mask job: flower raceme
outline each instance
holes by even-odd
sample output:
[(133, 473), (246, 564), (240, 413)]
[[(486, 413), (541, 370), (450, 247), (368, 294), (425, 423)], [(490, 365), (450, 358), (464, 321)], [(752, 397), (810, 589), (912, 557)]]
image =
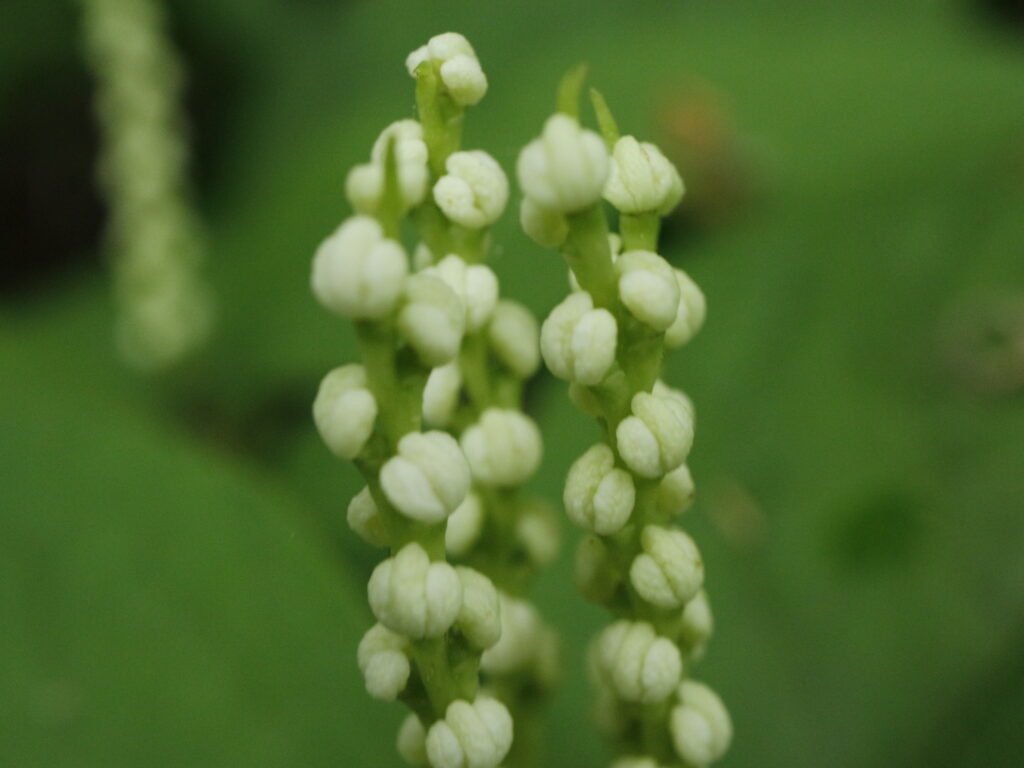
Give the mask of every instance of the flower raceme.
[[(731, 723), (722, 703), (707, 687), (684, 678), (685, 671), (703, 655), (714, 624), (704, 586), (704, 563), (693, 539), (670, 522), (693, 504), (694, 483), (686, 463), (694, 438), (694, 408), (688, 397), (659, 380), (664, 350), (682, 346), (699, 331), (705, 319), (705, 298), (691, 278), (656, 252), (660, 221), (682, 198), (684, 186), (674, 166), (655, 145), (620, 134), (600, 94), (592, 94), (604, 138), (583, 128), (565, 97), (580, 86), (573, 73), (564, 82), (559, 107), (574, 114), (558, 114), (546, 120), (541, 135), (522, 150), (516, 170), (524, 197), (519, 216), (525, 232), (543, 246), (561, 249), (570, 268), (570, 294), (552, 310), (541, 329), (542, 360), (555, 376), (568, 382), (571, 401), (600, 423), (605, 437), (573, 463), (567, 474), (563, 499), (568, 518), (587, 532), (576, 555), (575, 579), (584, 595), (610, 609), (620, 618), (600, 633), (591, 647), (591, 666), (598, 694), (599, 720), (615, 734), (623, 752), (614, 768), (655, 768), (682, 763), (689, 768), (701, 768), (723, 756), (731, 738)], [(601, 199), (611, 203), (618, 213), (619, 232), (610, 232)]]
[[(558, 639), (524, 595), (528, 579), (557, 554), (558, 532), (553, 513), (543, 502), (524, 496), (521, 486), (537, 471), (543, 451), (540, 430), (520, 407), (523, 381), (535, 373), (540, 363), (539, 324), (525, 307), (500, 296), (498, 277), (484, 262), (492, 241), (488, 229), (506, 209), (510, 187), (504, 171), (486, 151), (460, 149), (464, 111), (483, 97), (488, 83), (471, 45), (460, 35), (445, 32), (409, 55), (406, 66), (416, 81), (418, 120), (402, 119), (387, 126), (373, 144), (369, 162), (353, 167), (346, 179), (346, 194), (355, 212), (315, 251), (311, 277), (312, 293), (329, 312), (353, 321), (362, 360), (332, 369), (322, 381), (313, 406), (314, 423), (331, 453), (354, 462), (366, 484), (349, 502), (346, 521), (361, 539), (388, 552), (370, 576), (366, 596), (377, 623), (364, 634), (356, 656), (370, 696), (400, 701), (412, 710), (398, 731), (397, 750), (408, 763), (436, 768), (498, 768), (512, 749), (514, 719), (536, 717), (537, 701), (558, 677)], [(402, 235), (406, 220), (417, 233), (411, 260)], [(588, 194), (599, 197), (603, 177)]]

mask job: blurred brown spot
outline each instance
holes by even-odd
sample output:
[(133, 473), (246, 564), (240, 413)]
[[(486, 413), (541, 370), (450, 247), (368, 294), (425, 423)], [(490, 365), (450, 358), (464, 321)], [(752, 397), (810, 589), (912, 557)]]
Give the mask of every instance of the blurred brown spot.
[(685, 183), (686, 193), (681, 204), (674, 213), (668, 225), (701, 230), (715, 228), (728, 221), (751, 202), (758, 185), (754, 162), (746, 150), (730, 104), (725, 94), (706, 81), (694, 76), (664, 90), (657, 118), (657, 131), (660, 145), (678, 167)]
[(952, 308), (940, 324), (939, 339), (939, 356), (942, 367), (957, 386), (979, 395), (990, 397), (1006, 397), (1024, 392), (1024, 293), (997, 291), (988, 291), (970, 296)]
[(740, 550), (752, 550), (762, 546), (767, 528), (767, 517), (763, 508), (746, 487), (735, 478), (724, 477), (713, 481), (708, 492), (707, 511), (711, 521), (730, 545)]

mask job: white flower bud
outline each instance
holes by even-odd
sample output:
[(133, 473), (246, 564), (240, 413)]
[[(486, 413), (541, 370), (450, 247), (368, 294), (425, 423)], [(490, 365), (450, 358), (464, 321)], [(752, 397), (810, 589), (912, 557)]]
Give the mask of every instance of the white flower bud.
[(618, 759), (612, 764), (611, 768), (661, 768), (657, 761), (651, 757), (637, 756), (625, 756)]
[(675, 395), (657, 392), (653, 393), (641, 392), (635, 395), (631, 402), (632, 415), (622, 420), (615, 431), (619, 453), (631, 470), (641, 477), (657, 478), (677, 468), (685, 459), (693, 442), (693, 417), (680, 398)]
[(515, 533), (516, 539), (532, 563), (539, 567), (549, 565), (557, 558), (560, 546), (561, 532), (557, 519), (546, 502), (536, 499), (527, 503), (521, 511), (517, 520)]
[(621, 255), (615, 262), (615, 268), (619, 275), (618, 289), (620, 299), (632, 315), (656, 331), (664, 331), (672, 325), (677, 316), (680, 298), (679, 287), (673, 268), (660, 255), (647, 251), (630, 251)]
[(635, 557), (630, 566), (630, 580), (639, 595), (645, 600), (660, 608), (669, 609), (681, 607), (694, 597), (703, 584), (704, 568), (700, 554), (693, 540), (684, 531), (649, 525), (642, 530), (641, 543), (643, 552)]
[(389, 539), (378, 509), (368, 487), (364, 487), (350, 502), (347, 511), (347, 521), (350, 527), (364, 540), (373, 546), (384, 547), (388, 545)]
[(600, 671), (619, 697), (628, 702), (653, 703), (662, 701), (670, 695), (679, 683), (682, 672), (682, 660), (678, 648), (667, 638), (658, 636), (650, 623), (621, 620), (605, 629), (598, 638), (598, 658)]
[(633, 136), (623, 136), (615, 144), (612, 153), (610, 174), (603, 192), (605, 199), (621, 212), (633, 214), (647, 212), (655, 212), (663, 216), (670, 212), (679, 202), (683, 194), (683, 183), (675, 167), (654, 144), (637, 141)]
[(407, 652), (409, 644), (408, 638), (394, 632), (381, 624), (376, 624), (363, 637), (358, 647), (357, 658), (359, 667), (364, 676), (367, 690), (373, 698), (384, 700), (393, 700), (405, 689), (411, 670)]
[(494, 486), (513, 486), (522, 484), (535, 472), (541, 460), (542, 446), (540, 432), (533, 420), (518, 410), (494, 408), (487, 408), (477, 422), (464, 431), (461, 438), (461, 445), (474, 478), (482, 484)]
[(574, 571), (574, 581), (583, 595), (594, 602), (600, 604), (606, 603), (615, 595), (622, 581), (605, 545), (598, 535), (588, 535), (580, 542), (576, 555)]
[(455, 293), (465, 311), (465, 328), (467, 332), (477, 331), (492, 315), (498, 300), (498, 280), (492, 270), (484, 265), (469, 265), (455, 254), (447, 256), (436, 265), (425, 269), (423, 273), (433, 275), (441, 279)]
[(481, 669), (493, 675), (509, 674), (524, 670), (531, 665), (537, 650), (537, 643), (543, 627), (543, 623), (537, 609), (528, 601), (513, 597), (503, 592), (499, 592), (501, 624), (501, 634), (497, 643), (485, 651), (481, 658)]
[(518, 179), (526, 197), (533, 199), (540, 207), (565, 214), (577, 212), (599, 202), (609, 171), (609, 157), (603, 141), (596, 133), (582, 128), (577, 120), (563, 114), (555, 114), (546, 121), (541, 137), (528, 144), (520, 153), (517, 165)]
[(377, 402), (367, 387), (365, 370), (362, 365), (352, 364), (333, 369), (321, 382), (313, 407), (314, 421), (321, 436), (328, 448), (336, 455), (343, 458), (352, 459), (360, 453), (372, 433), (377, 414)]
[(408, 269), (406, 256), (399, 242), (385, 238), (378, 222), (369, 216), (358, 215), (350, 218), (322, 243), (314, 256), (311, 282), (313, 291), (319, 301), (330, 310), (340, 315), (355, 319), (379, 319), (390, 313), (398, 301)]
[(603, 535), (609, 535), (621, 530), (631, 515), (635, 500), (635, 486), (631, 475), (623, 469), (615, 467), (615, 457), (612, 449), (602, 442), (593, 446), (573, 464), (568, 473), (563, 498), (567, 514), (576, 525)]
[(666, 330), (664, 341), (665, 345), (670, 348), (676, 348), (686, 343), (698, 332), (704, 323), (706, 312), (706, 305), (705, 298), (701, 290), (686, 273), (678, 269), (674, 270), (679, 289), (680, 297), (677, 315), (671, 326)]
[(480, 101), (487, 91), (487, 81), (472, 47), (464, 36), (450, 32), (435, 36), (425, 45), (412, 52), (406, 59), (406, 67), (410, 74), (414, 75), (417, 68), (423, 61), (432, 60), (438, 63), (440, 76), (445, 88), (455, 103), (465, 106), (474, 105)]
[(664, 476), (659, 485), (657, 503), (658, 511), (667, 516), (675, 516), (683, 513), (692, 505), (695, 494), (695, 485), (687, 465), (683, 464)]
[(516, 302), (508, 300), (500, 300), (496, 306), (488, 330), (488, 337), (493, 350), (498, 359), (518, 378), (525, 379), (533, 375), (537, 370), (540, 360), (539, 337), (539, 325), (533, 314), (524, 306)]
[(525, 233), (538, 244), (547, 248), (558, 248), (563, 244), (568, 236), (569, 230), (568, 222), (564, 214), (544, 207), (529, 197), (523, 197), (520, 206), (520, 224)]
[(428, 765), (425, 743), (426, 732), (422, 723), (416, 714), (410, 713), (405, 719), (399, 729), (396, 742), (397, 749), (401, 757), (410, 765), (419, 767)]
[(704, 768), (724, 755), (730, 745), (732, 737), (732, 725), (730, 716), (718, 695), (705, 685), (696, 681), (686, 680), (678, 688), (679, 704), (672, 709), (670, 716), (669, 729), (676, 752), (689, 765), (699, 768)]
[(414, 271), (420, 271), (434, 264), (435, 259), (434, 255), (428, 246), (423, 242), (418, 242), (413, 251), (412, 260)]
[(482, 503), (477, 494), (470, 492), (463, 501), (448, 518), (445, 533), (445, 540), (446, 552), (452, 556), (461, 557), (468, 553), (479, 538), (482, 531), (484, 519), (484, 511)]
[(383, 196), (385, 180), (385, 155), (388, 143), (393, 141), (400, 198), (404, 208), (414, 207), (424, 200), (428, 188), (429, 174), (427, 164), (428, 154), (420, 123), (414, 120), (407, 119), (397, 121), (386, 127), (376, 140), (371, 151), (371, 163), (353, 167), (346, 180), (346, 194), (354, 208), (362, 214), (376, 214)]
[(404, 287), (404, 305), (399, 313), (398, 325), (425, 366), (433, 368), (443, 365), (454, 359), (460, 348), (465, 322), (465, 313), (461, 302), (449, 286), (440, 277), (420, 272), (407, 278)]
[(393, 557), (385, 560), (373, 570), (368, 586), (369, 603), (377, 620), (389, 629), (415, 639), (439, 637), (445, 633), (456, 620), (462, 603), (462, 585), (454, 568), (446, 562), (431, 562), (424, 549), (418, 543), (409, 543)]
[(694, 659), (699, 659), (703, 654), (707, 644), (713, 632), (714, 623), (709, 601), (706, 593), (702, 588), (694, 598), (687, 603), (683, 610), (680, 635), (682, 640), (689, 646), (689, 656)]
[(570, 295), (552, 310), (541, 329), (541, 351), (546, 364), (556, 377), (590, 386), (600, 383), (614, 364), (618, 330), (614, 317), (606, 309), (594, 309), (591, 296), (585, 292), (577, 292)]
[(469, 489), (470, 475), (464, 456), (454, 438), (444, 432), (432, 431), (424, 433), (410, 433), (401, 438), (397, 447), (398, 453), (384, 464), (380, 472), (380, 484), (385, 495), (400, 513), (416, 521), (429, 524), (441, 522), (463, 502)]
[(456, 570), (462, 585), (463, 598), (457, 621), (459, 629), (469, 642), (477, 649), (484, 650), (493, 646), (502, 634), (502, 626), (498, 593), (490, 579), (472, 568), (457, 565)]
[(442, 211), (451, 221), (471, 229), (477, 229), (491, 225), (501, 216), (507, 202), (509, 190), (507, 177), (499, 164), (486, 152), (479, 150), (454, 152), (447, 159), (445, 165), (447, 173), (436, 182), (433, 189), (434, 200)]
[(439, 428), (447, 427), (450, 423), (458, 405), (462, 384), (462, 376), (457, 362), (453, 361), (445, 365), (433, 369), (427, 379), (423, 394), (423, 407), (422, 411), (424, 419), (428, 425)]
[(429, 729), (426, 740), (426, 751), (432, 768), (496, 768), (504, 759), (511, 745), (513, 736), (513, 724), (511, 716), (505, 706), (495, 699), (481, 695), (471, 703), (464, 700), (457, 700), (448, 706), (444, 719), (436, 722)]

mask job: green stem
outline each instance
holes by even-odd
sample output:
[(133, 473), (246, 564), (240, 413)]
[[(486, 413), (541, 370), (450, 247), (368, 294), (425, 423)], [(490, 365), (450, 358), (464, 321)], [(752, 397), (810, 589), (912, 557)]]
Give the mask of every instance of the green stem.
[(656, 252), (660, 226), (660, 218), (656, 212), (647, 212), (636, 214), (621, 214), (619, 219), (620, 229), (624, 251), (641, 250)]
[(428, 150), (430, 170), (436, 179), (445, 174), (445, 161), (460, 146), (465, 109), (454, 102), (443, 90), (438, 67), (434, 61), (424, 61), (416, 70), (416, 94), (417, 110), (423, 130), (424, 141)]
[(420, 409), (412, 394), (406, 391), (398, 377), (395, 333), (391, 324), (386, 322), (356, 321), (357, 337), (369, 387), (378, 405), (380, 419), (388, 444), (389, 453), (393, 453), (400, 438), (409, 432), (418, 431), (420, 423)]
[(591, 294), (596, 306), (613, 310), (617, 303), (617, 279), (612, 260), (608, 236), (608, 226), (601, 204), (597, 203), (581, 212), (567, 216), (570, 230), (564, 249), (565, 255), (581, 287)]

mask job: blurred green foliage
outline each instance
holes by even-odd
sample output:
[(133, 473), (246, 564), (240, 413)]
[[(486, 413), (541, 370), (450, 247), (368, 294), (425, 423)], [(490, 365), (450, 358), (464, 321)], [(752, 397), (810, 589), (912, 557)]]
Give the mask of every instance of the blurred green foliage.
[[(799, 0), (488, 2), (174, 0), (172, 14), (201, 105), (227, 104), (208, 134), (199, 133), (201, 197), (211, 242), (209, 271), (220, 301), (219, 336), (200, 361), (164, 381), (138, 380), (113, 359), (109, 290), (99, 267), (74, 268), (0, 307), (0, 765), (18, 768), (117, 766), (259, 766), (398, 765), (391, 746), (399, 709), (368, 700), (354, 661), (354, 648), (369, 621), (363, 585), (375, 557), (343, 525), (344, 506), (359, 486), (354, 471), (321, 448), (307, 413), (320, 374), (354, 355), (350, 329), (314, 304), (307, 285), (313, 247), (345, 216), (344, 170), (364, 157), (380, 127), (413, 111), (404, 55), (437, 31), (458, 30), (474, 42), (492, 84), (489, 96), (469, 115), (466, 144), (491, 150), (507, 169), (550, 110), (558, 75), (583, 58), (624, 128), (652, 137), (657, 94), (695, 73), (727, 95), (762, 180), (761, 194), (728, 224), (668, 245), (666, 255), (686, 267), (709, 296), (708, 326), (674, 361), (668, 378), (691, 394), (700, 416), (692, 465), (701, 499), (686, 524), (704, 551), (718, 634), (697, 674), (721, 691), (734, 716), (738, 736), (724, 766), (988, 766), (1020, 766), (1024, 740), (1024, 403), (1020, 393), (986, 393), (966, 386), (976, 350), (958, 347), (956, 327), (985, 324), (997, 296), (1024, 303), (1024, 38), (997, 34), (968, 4), (909, 0), (832, 4)], [(546, 765), (589, 767), (606, 758), (600, 738), (590, 726), (582, 657), (586, 639), (603, 618), (571, 588), (572, 531), (563, 558), (535, 589), (540, 605), (566, 636), (567, 683), (551, 705)], [(76, 59), (75, 7), (55, 0), (5, 0), (0, 38), (0, 98), (7, 100), (28, 74)], [(501, 288), (542, 315), (566, 292), (564, 265), (526, 240), (510, 214), (496, 232)], [(546, 428), (546, 460), (535, 487), (556, 502), (567, 465), (596, 437), (549, 377), (535, 386), (530, 406)]]

